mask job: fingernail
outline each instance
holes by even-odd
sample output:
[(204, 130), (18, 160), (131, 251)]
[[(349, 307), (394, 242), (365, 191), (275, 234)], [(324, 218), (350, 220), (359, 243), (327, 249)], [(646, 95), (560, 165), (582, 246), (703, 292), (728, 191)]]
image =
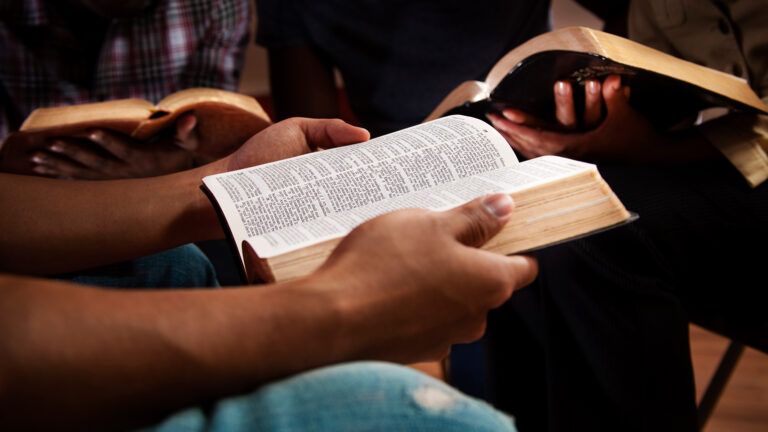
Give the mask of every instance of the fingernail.
[(504, 110), (503, 112), (502, 110), (502, 115), (507, 119), (513, 122), (518, 123), (522, 123), (523, 120), (520, 115), (516, 112), (512, 110)]
[(567, 95), (567, 90), (566, 83), (563, 81), (558, 81), (556, 84), (556, 92), (560, 95), (562, 96)]
[(45, 167), (38, 165), (32, 168), (35, 173), (42, 174), (50, 174), (51, 172), (50, 170)]
[(496, 194), (486, 197), (482, 202), (483, 206), (489, 213), (498, 218), (504, 217), (510, 214), (514, 208), (514, 203), (511, 197), (506, 194)]
[(599, 86), (597, 81), (591, 80), (587, 82), (587, 89), (589, 93), (594, 95), (599, 93)]
[(61, 141), (56, 141), (58, 142), (55, 142), (51, 145), (49, 147), (50, 150), (56, 152), (61, 152), (64, 150), (63, 143), (59, 142)]
[(37, 153), (31, 157), (32, 162), (37, 163), (43, 163), (45, 162), (47, 158), (43, 154)]
[(97, 130), (89, 133), (89, 139), (94, 140), (99, 140), (102, 136), (102, 132)]

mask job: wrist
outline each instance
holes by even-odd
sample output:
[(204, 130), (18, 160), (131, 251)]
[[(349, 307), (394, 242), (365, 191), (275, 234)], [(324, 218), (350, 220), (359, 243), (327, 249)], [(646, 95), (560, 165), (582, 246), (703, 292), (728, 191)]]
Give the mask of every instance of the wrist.
[(352, 317), (354, 316), (352, 303), (346, 294), (345, 285), (349, 282), (344, 278), (327, 278), (319, 270), (312, 274), (295, 280), (279, 284), (277, 287), (287, 293), (292, 291), (310, 305), (302, 308), (305, 312), (307, 307), (316, 313), (314, 328), (318, 331), (317, 337), (322, 340), (320, 350), (326, 355), (323, 359), (322, 364), (330, 364), (358, 359), (358, 353), (361, 341), (357, 338)]
[[(269, 347), (269, 355), (265, 357), (261, 355), (241, 365), (253, 375), (248, 376), (255, 383), (262, 383), (281, 376), (285, 376), (324, 366), (353, 360), (350, 340), (346, 338), (346, 321), (336, 295), (312, 276), (291, 281), (246, 290), (262, 298), (269, 298), (269, 302), (253, 302), (260, 307), (255, 311), (252, 337), (245, 337), (254, 343), (247, 351), (254, 353), (262, 352), (259, 347), (265, 344)], [(265, 311), (264, 306), (268, 303), (270, 307)]]
[(361, 280), (358, 271), (355, 275), (347, 269), (324, 267), (296, 282), (321, 298), (329, 320), (333, 323), (327, 346), (335, 361), (378, 360), (399, 360), (391, 355), (395, 350), (392, 338), (392, 329), (381, 321), (382, 300), (390, 295), (382, 296), (379, 291), (372, 288), (380, 285), (373, 279), (368, 278)]
[(201, 188), (203, 178), (207, 175), (206, 166), (158, 178), (164, 181), (163, 189), (175, 190), (180, 195), (169, 199), (181, 208), (177, 210), (179, 215), (176, 220), (171, 222), (174, 226), (169, 228), (178, 233), (183, 237), (178, 240), (179, 244), (221, 238), (225, 237), (216, 211), (208, 198)]

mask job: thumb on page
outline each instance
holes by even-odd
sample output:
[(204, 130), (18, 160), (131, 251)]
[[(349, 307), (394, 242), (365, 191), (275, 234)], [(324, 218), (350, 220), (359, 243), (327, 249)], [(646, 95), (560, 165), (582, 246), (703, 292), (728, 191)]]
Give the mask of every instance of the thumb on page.
[(449, 232), (462, 243), (468, 246), (478, 247), (483, 245), (500, 231), (511, 215), (514, 208), (514, 202), (508, 194), (494, 194), (479, 198), (442, 214), (441, 217), (445, 218), (445, 223), (449, 228)]
[(301, 119), (300, 125), (309, 143), (311, 148), (331, 148), (363, 142), (370, 139), (370, 133), (365, 129), (351, 125), (339, 119)]

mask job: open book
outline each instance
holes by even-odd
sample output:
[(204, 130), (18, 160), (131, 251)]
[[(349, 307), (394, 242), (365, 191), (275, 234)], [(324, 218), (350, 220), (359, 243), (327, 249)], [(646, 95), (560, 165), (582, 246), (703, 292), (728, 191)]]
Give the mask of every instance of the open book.
[[(199, 138), (199, 146), (195, 152), (208, 157), (221, 157), (231, 152), (254, 134), (271, 123), (269, 117), (255, 99), (245, 95), (213, 88), (193, 88), (176, 92), (164, 98), (156, 105), (141, 99), (125, 99), (76, 105), (36, 109), (26, 119), (18, 132), (8, 137), (2, 148), (5, 155), (22, 152), (27, 154), (44, 147), (46, 139), (58, 136), (70, 136), (91, 128), (104, 128), (122, 133), (142, 141), (146, 141), (173, 127), (177, 118), (184, 113), (193, 112), (198, 120), (196, 131)], [(10, 169), (23, 173), (25, 166)]]
[(713, 107), (723, 107), (752, 112), (768, 114), (768, 108), (743, 79), (680, 59), (624, 38), (584, 27), (570, 27), (543, 34), (524, 43), (509, 52), (496, 63), (483, 82), (469, 81), (460, 84), (436, 107), (427, 120), (450, 114), (464, 114), (483, 119), (485, 114), (509, 107), (525, 111), (551, 123), (555, 121), (553, 87), (557, 80), (567, 80), (574, 84), (575, 105), (580, 119), (583, 108), (584, 91), (579, 89), (589, 79), (615, 74), (622, 75), (622, 81), (633, 87), (630, 103), (659, 127), (669, 127), (687, 118), (695, 117), (699, 111)]
[(220, 217), (242, 260), (244, 274), (249, 281), (282, 281), (306, 275), (319, 267), (342, 238), (362, 222), (384, 213), (403, 208), (450, 209), (477, 197), (496, 192), (511, 193), (517, 207), (504, 229), (486, 245), (485, 249), (505, 254), (527, 251), (626, 222), (631, 216), (601, 177), (594, 165), (554, 156), (548, 156), (521, 162), (499, 133), (482, 121), (464, 116), (449, 116), (377, 138), (364, 143), (308, 154), (251, 168), (205, 177), (203, 188), (219, 212)]

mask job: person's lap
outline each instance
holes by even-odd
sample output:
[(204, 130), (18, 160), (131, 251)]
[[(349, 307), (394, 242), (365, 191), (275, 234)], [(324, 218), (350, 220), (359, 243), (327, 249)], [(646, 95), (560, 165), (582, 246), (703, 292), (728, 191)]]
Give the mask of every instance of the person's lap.
[(217, 401), (210, 409), (190, 408), (169, 417), (161, 423), (143, 430), (147, 432), (216, 431), (228, 432), (249, 431), (280, 432), (297, 431), (317, 432), (414, 431), (488, 431), (499, 432), (515, 430), (511, 419), (483, 402), (468, 397), (443, 383), (409, 368), (379, 362), (365, 362), (338, 365), (319, 369), (269, 384), (249, 394)]
[(142, 288), (146, 289), (169, 288), (218, 287), (218, 283), (213, 265), (197, 246), (189, 244), (155, 254), (101, 267), (56, 276), (57, 279), (88, 285), (116, 288)]

